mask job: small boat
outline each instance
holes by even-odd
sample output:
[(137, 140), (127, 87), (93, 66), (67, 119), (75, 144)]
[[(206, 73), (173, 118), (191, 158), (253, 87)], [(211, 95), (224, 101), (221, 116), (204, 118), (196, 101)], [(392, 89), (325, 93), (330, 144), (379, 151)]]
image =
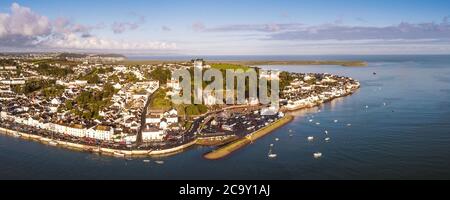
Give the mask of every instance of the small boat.
[(347, 124), (348, 127), (352, 126), (352, 124)]
[(328, 135), (328, 131), (326, 130), (324, 131), (326, 135)]
[(275, 141), (279, 141), (279, 138), (275, 138)]
[(313, 119), (310, 119), (309, 122), (313, 122)]
[(313, 154), (314, 158), (318, 158), (322, 157), (322, 153), (318, 152), (317, 152)]
[(276, 158), (277, 156), (277, 154), (272, 153), (273, 145), (272, 143), (270, 146), (270, 147), (268, 155), (269, 158)]
[(115, 152), (112, 154), (116, 157), (125, 157), (125, 154), (119, 152)]
[(331, 138), (327, 137), (325, 139), (326, 142), (330, 141), (330, 139)]
[(144, 163), (149, 163), (151, 161), (149, 160), (143, 160)]
[(13, 135), (11, 136), (18, 138), (22, 137), (21, 136), (21, 134), (17, 133), (13, 133)]
[(274, 154), (272, 153), (267, 155), (269, 156), (267, 157), (272, 158), (276, 158), (277, 156), (277, 154)]
[(316, 125), (320, 125), (320, 123), (318, 122), (316, 122)]
[(54, 141), (50, 141), (49, 144), (49, 145), (53, 146), (57, 146), (58, 144), (58, 143)]
[(370, 107), (367, 105), (364, 107), (367, 109)]
[(291, 131), (293, 130), (289, 129), (289, 133), (293, 132)]
[(334, 123), (338, 123), (338, 120), (334, 120)]
[(386, 106), (388, 104), (385, 102), (384, 101), (383, 106)]
[(312, 136), (310, 136), (308, 137), (307, 138), (308, 141), (313, 141), (314, 139), (314, 137)]
[(161, 164), (159, 165), (164, 164), (164, 161), (159, 160), (154, 162), (157, 164)]
[(293, 137), (293, 134), (289, 134), (289, 137)]
[(373, 75), (377, 75), (377, 73), (375, 72), (373, 72)]

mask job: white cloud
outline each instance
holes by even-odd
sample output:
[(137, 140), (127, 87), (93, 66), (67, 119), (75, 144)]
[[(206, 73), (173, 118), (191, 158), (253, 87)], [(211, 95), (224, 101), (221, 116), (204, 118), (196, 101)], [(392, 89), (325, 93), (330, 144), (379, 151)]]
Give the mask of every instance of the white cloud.
[(0, 37), (14, 36), (14, 35), (30, 37), (34, 36), (45, 35), (49, 34), (51, 30), (51, 26), (50, 22), (48, 18), (35, 13), (29, 8), (23, 7), (16, 3), (13, 3), (11, 7), (11, 14), (1, 14), (0, 21), (1, 30), (0, 33)]
[[(26, 48), (28, 51), (30, 48), (39, 49), (80, 49), (87, 50), (91, 49), (114, 50), (172, 50), (177, 48), (175, 43), (170, 42), (148, 41), (139, 41), (133, 42), (121, 40), (108, 39), (96, 36), (90, 32), (96, 29), (102, 29), (106, 27), (103, 24), (89, 25), (78, 24), (66, 18), (59, 18), (52, 20), (45, 16), (33, 12), (30, 8), (22, 6), (14, 2), (10, 8), (10, 13), (0, 13), (0, 46), (13, 49), (20, 48)], [(136, 29), (145, 22), (145, 17), (140, 17), (136, 22), (128, 23), (116, 23), (113, 27), (114, 32), (121, 33), (127, 30)]]
[(43, 45), (55, 48), (78, 49), (99, 49), (122, 50), (172, 50), (177, 48), (176, 43), (164, 42), (153, 41), (143, 42), (131, 42), (120, 40), (114, 40), (101, 38), (93, 36), (88, 37), (84, 37), (77, 35), (79, 34), (71, 33), (69, 34), (65, 34), (42, 42)]

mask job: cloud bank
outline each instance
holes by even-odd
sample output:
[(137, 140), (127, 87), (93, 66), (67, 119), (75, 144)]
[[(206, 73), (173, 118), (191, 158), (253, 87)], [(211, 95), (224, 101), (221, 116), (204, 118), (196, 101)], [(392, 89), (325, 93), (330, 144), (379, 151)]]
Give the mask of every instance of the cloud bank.
[[(122, 50), (169, 50), (177, 48), (175, 43), (154, 41), (139, 41), (135, 42), (120, 40), (114, 40), (95, 36), (91, 31), (105, 28), (105, 24), (89, 25), (78, 24), (65, 18), (59, 18), (52, 20), (31, 10), (30, 8), (22, 6), (17, 3), (13, 3), (10, 8), (10, 13), (0, 13), (0, 46), (2, 46), (2, 50), (9, 48), (15, 49), (20, 48), (25, 48), (29, 49), (38, 48), (44, 48), (53, 49), (57, 48), (64, 49), (99, 49)], [(129, 30), (136, 30), (146, 20), (141, 17), (135, 22), (117, 22), (112, 25), (112, 29), (114, 33), (122, 33)]]

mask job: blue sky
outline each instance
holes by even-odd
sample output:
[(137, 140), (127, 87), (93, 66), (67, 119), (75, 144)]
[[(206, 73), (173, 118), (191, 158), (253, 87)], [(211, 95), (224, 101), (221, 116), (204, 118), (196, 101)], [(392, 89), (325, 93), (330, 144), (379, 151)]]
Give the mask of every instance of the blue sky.
[(290, 1), (274, 0), (270, 1), (260, 0), (236, 1), (166, 0), (162, 1), (88, 0), (59, 1), (61, 0), (31, 0), (17, 1), (1, 0), (0, 5), (0, 45), (4, 51), (54, 50), (73, 51), (103, 51), (133, 54), (197, 54), (212, 55), (303, 54), (450, 54), (450, 1), (442, 0), (373, 0), (330, 0)]

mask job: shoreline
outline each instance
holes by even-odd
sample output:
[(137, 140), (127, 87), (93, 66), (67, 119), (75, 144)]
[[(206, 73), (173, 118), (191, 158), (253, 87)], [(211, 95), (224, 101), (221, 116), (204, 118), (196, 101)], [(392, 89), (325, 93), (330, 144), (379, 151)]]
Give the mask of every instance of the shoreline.
[[(49, 138), (37, 135), (25, 133), (0, 127), (0, 134), (8, 136), (40, 143), (45, 145), (79, 151), (86, 153), (92, 153), (106, 156), (110, 156), (123, 158), (130, 157), (163, 157), (178, 154), (195, 145), (204, 146), (211, 146), (203, 143), (204, 138), (197, 138), (192, 141), (182, 145), (168, 149), (160, 150), (129, 150), (115, 149), (75, 143), (51, 139)], [(283, 112), (286, 112), (286, 116), (242, 138), (235, 140), (230, 143), (203, 155), (203, 157), (209, 160), (217, 160), (225, 157), (242, 148), (265, 136), (279, 128), (291, 122), (295, 117), (289, 113), (303, 109), (315, 107), (331, 101), (335, 99), (348, 96), (357, 91), (357, 89), (351, 92), (341, 96), (332, 98), (322, 102), (318, 102), (311, 105), (304, 106), (293, 109), (284, 108)]]
[[(364, 67), (368, 66), (368, 62), (359, 60), (211, 60), (207, 63), (216, 64), (226, 64), (245, 65), (249, 66), (272, 65), (305, 65), (303, 66), (312, 65), (316, 66), (325, 65), (333, 65), (347, 67)], [(170, 59), (166, 60), (126, 60), (121, 62), (121, 64), (129, 65), (142, 64), (151, 64), (174, 63), (182, 63), (188, 61), (182, 60), (177, 60)]]
[(75, 143), (57, 140), (52, 139), (36, 135), (25, 133), (4, 128), (0, 126), (0, 134), (30, 141), (37, 142), (47, 145), (57, 147), (89, 153), (95, 153), (103, 155), (118, 157), (162, 157), (166, 155), (172, 155), (176, 153), (182, 152), (197, 143), (197, 139), (182, 145), (173, 148), (161, 150), (123, 150), (107, 148)]

